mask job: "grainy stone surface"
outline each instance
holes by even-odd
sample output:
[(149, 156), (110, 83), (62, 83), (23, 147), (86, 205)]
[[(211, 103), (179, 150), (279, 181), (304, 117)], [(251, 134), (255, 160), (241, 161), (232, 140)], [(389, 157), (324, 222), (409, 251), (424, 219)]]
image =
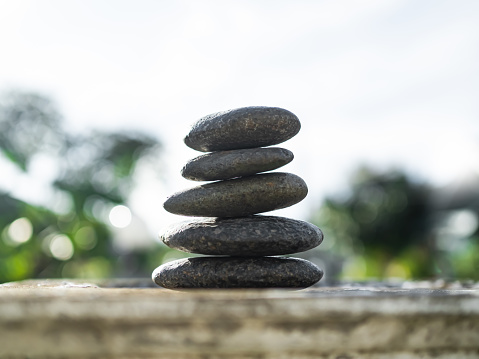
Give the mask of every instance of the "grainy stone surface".
[(186, 252), (213, 255), (252, 256), (266, 256), (298, 253), (311, 249), (319, 245), (323, 239), (323, 234), (319, 228), (307, 222), (282, 217), (258, 215), (254, 216), (235, 218), (206, 218), (191, 222), (180, 223), (170, 227), (160, 235), (161, 240), (168, 246)]
[(206, 116), (201, 119), (193, 125), (191, 130), (184, 140), (186, 145), (196, 150), (204, 152), (261, 147), (269, 146), (281, 143), (289, 139), (298, 133), (301, 126), (298, 118), (292, 113), (284, 109), (272, 107), (247, 107), (216, 113)]
[(222, 151), (215, 152), (200, 156), (189, 161), (183, 168), (181, 172), (182, 176), (190, 180), (203, 181), (224, 180), (236, 177), (247, 176), (276, 169), (285, 165), (293, 160), (294, 156), (291, 151), (281, 148), (272, 147), (268, 148), (258, 148)]
[(252, 359), (477, 359), (479, 351), (479, 283), (470, 282), (464, 287), (459, 282), (351, 283), (334, 287), (314, 287), (298, 291), (277, 289), (245, 290), (166, 290), (159, 287), (147, 288), (148, 284), (140, 280), (132, 286), (129, 281), (95, 281), (83, 280), (36, 280), (0, 285), (0, 359), (78, 359), (82, 358), (149, 359)]
[(153, 280), (160, 286), (171, 289), (206, 288), (306, 288), (318, 282), (323, 276), (323, 271), (309, 261), (297, 258), (273, 257), (246, 258), (242, 257), (197, 257), (178, 260), (161, 265), (152, 273)]
[(169, 212), (181, 215), (208, 217), (241, 217), (288, 207), (299, 202), (306, 197), (308, 190), (304, 181), (294, 174), (277, 172), (262, 174), (206, 184), (173, 194), (164, 202), (164, 208)]

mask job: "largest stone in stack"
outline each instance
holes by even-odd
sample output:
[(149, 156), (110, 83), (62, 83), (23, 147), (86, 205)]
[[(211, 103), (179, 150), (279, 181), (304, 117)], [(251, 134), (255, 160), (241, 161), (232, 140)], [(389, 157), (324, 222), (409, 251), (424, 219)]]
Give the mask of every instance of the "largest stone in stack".
[(169, 262), (157, 268), (153, 273), (152, 278), (158, 285), (168, 288), (304, 288), (312, 285), (321, 279), (323, 272), (312, 263), (302, 259), (277, 256), (306, 251), (322, 243), (323, 235), (319, 228), (307, 222), (274, 216), (265, 216), (257, 214), (291, 206), (304, 199), (308, 191), (305, 182), (298, 176), (288, 173), (261, 173), (276, 169), (292, 161), (294, 155), (286, 149), (269, 146), (281, 143), (296, 135), (300, 129), (300, 122), (295, 115), (285, 109), (264, 107), (247, 107), (209, 115), (199, 120), (185, 138), (185, 144), (196, 150), (209, 153), (190, 160), (181, 171), (184, 178), (199, 181), (217, 181), (176, 193), (168, 198), (163, 207), (171, 213), (188, 216), (207, 217), (173, 226), (159, 235), (162, 240), (169, 247), (187, 252), (208, 255)]

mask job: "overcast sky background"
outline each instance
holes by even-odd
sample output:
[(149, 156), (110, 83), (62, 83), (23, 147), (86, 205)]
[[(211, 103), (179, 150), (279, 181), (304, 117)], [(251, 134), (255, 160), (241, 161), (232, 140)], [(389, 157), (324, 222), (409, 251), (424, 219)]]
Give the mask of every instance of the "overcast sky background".
[[(420, 180), (441, 186), (471, 171), (479, 171), (479, 2), (474, 0), (435, 0), (219, 1), (19, 0), (0, 0), (0, 90), (15, 89), (40, 92), (54, 98), (71, 131), (85, 131), (92, 128), (141, 130), (158, 136), (164, 144), (165, 183), (144, 168), (139, 177), (140, 185), (129, 204), (153, 229), (184, 218), (166, 214), (160, 205), (166, 195), (196, 184), (179, 176), (185, 161), (200, 154), (182, 144), (189, 125), (207, 114), (228, 109), (256, 105), (283, 107), (295, 113), (303, 124), (299, 135), (281, 145), (295, 153), (295, 160), (283, 169), (303, 177), (311, 190), (306, 201), (276, 213), (305, 220), (326, 195), (343, 191), (350, 175), (360, 164), (369, 164), (379, 169), (402, 168)], [(3, 186), (19, 197), (47, 201), (48, 164), (37, 164), (29, 178), (11, 180), (21, 175), (3, 163), (0, 168)]]

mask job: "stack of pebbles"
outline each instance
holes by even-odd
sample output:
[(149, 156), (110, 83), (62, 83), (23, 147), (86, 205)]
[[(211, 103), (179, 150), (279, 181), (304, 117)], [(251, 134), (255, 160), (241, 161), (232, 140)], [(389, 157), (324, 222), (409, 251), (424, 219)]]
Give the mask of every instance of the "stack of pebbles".
[(298, 133), (301, 124), (295, 115), (285, 109), (265, 107), (247, 107), (210, 115), (198, 120), (184, 140), (186, 145), (196, 150), (209, 153), (190, 160), (181, 171), (184, 178), (197, 181), (216, 181), (173, 194), (164, 202), (164, 208), (171, 213), (188, 216), (207, 217), (173, 226), (159, 235), (162, 241), (170, 247), (186, 252), (208, 255), (169, 262), (157, 268), (151, 277), (159, 285), (166, 288), (304, 288), (312, 285), (321, 279), (323, 271), (310, 262), (302, 259), (276, 256), (306, 251), (322, 243), (323, 235), (319, 228), (307, 222), (274, 216), (265, 216), (256, 214), (292, 206), (305, 198), (308, 190), (304, 180), (293, 174), (276, 172), (263, 174), (259, 173), (276, 169), (292, 161), (294, 155), (288, 150), (277, 147), (261, 148), (284, 142)]

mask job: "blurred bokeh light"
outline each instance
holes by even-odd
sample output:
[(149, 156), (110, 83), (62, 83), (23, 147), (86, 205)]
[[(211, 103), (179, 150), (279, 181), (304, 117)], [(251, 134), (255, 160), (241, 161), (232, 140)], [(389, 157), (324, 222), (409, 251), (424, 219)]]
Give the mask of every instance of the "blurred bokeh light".
[(163, 261), (184, 256), (156, 242), (158, 229), (183, 219), (163, 211), (162, 202), (168, 194), (194, 185), (180, 176), (181, 166), (197, 154), (182, 143), (189, 125), (203, 116), (221, 110), (254, 105), (281, 106), (299, 115), (303, 131), (283, 145), (295, 153), (295, 160), (283, 169), (302, 176), (310, 188), (306, 201), (274, 214), (312, 221), (324, 229), (327, 237), (319, 249), (303, 255), (326, 267), (330, 278), (366, 279), (372, 277), (421, 278), (425, 277), (478, 278), (479, 150), (479, 50), (479, 2), (446, 0), (428, 1), (397, 0), (339, 1), (184, 1), (166, 2), (160, 1), (0, 0), (0, 204), (0, 282), (35, 277), (144, 276)]

